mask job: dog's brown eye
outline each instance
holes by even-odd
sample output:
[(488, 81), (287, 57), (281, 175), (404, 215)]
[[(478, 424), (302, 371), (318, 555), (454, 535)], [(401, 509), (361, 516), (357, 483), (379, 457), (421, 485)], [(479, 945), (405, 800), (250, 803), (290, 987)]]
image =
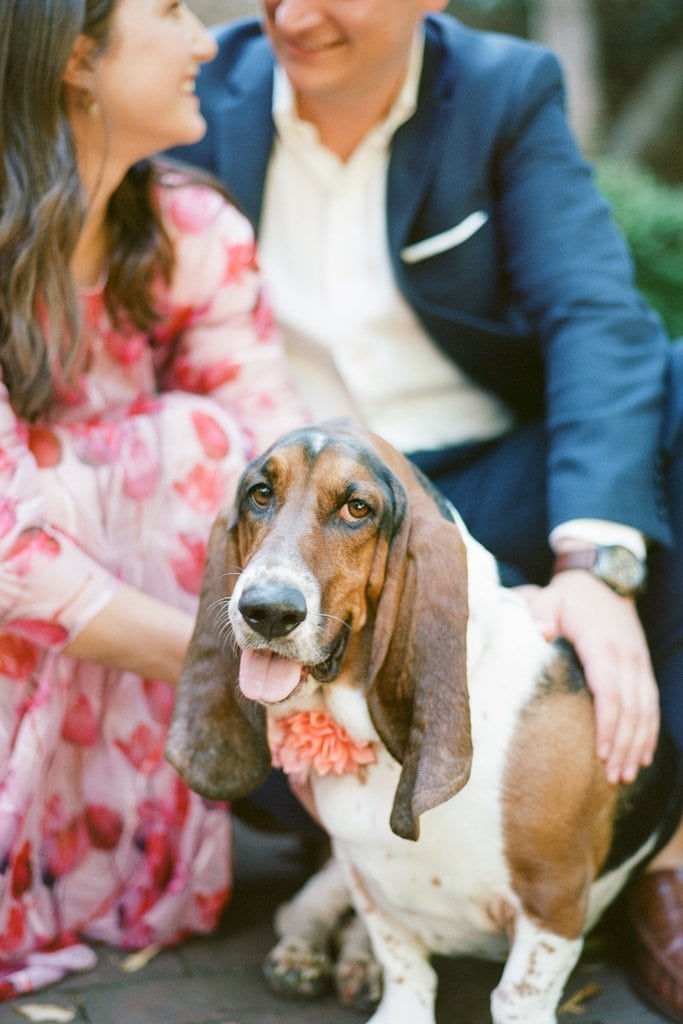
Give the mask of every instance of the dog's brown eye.
[(257, 506), (264, 508), (268, 505), (272, 497), (272, 489), (266, 484), (256, 484), (249, 490), (249, 496)]
[(360, 499), (350, 499), (341, 509), (341, 516), (348, 521), (356, 521), (366, 518), (371, 512), (370, 506), (364, 501)]

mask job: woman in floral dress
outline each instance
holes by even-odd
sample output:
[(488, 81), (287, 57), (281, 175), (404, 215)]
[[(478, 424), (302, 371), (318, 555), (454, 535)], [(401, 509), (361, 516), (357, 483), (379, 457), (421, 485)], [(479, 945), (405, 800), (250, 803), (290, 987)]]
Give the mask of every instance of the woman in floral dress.
[(193, 623), (209, 527), (220, 505), (230, 500), (243, 464), (284, 430), (303, 421), (261, 288), (250, 224), (212, 184), (148, 159), (168, 146), (195, 141), (206, 130), (193, 89), (200, 64), (213, 56), (214, 42), (184, 5), (170, 0), (2, 0), (0, 7), (0, 738), (0, 997), (8, 998), (93, 964), (94, 955), (81, 939), (100, 940), (127, 948), (170, 943), (214, 927), (232, 886), (228, 811), (191, 793), (162, 756), (174, 689)]

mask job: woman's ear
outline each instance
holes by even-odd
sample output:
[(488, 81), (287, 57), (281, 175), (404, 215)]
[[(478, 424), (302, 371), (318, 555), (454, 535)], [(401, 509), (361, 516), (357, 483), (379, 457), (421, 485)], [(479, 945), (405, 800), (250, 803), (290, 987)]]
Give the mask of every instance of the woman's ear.
[(95, 57), (95, 41), (88, 36), (81, 34), (77, 38), (65, 68), (62, 80), (64, 85), (92, 101), (96, 98)]

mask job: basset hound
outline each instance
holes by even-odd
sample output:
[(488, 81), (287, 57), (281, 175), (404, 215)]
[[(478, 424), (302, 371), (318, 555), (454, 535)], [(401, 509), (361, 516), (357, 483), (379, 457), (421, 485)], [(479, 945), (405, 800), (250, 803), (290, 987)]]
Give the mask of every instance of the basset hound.
[(383, 972), (383, 993), (371, 1024), (434, 1024), (435, 975), (429, 954), (470, 955), (506, 960), (502, 976), (490, 999), (494, 1024), (550, 1024), (587, 932), (640, 864), (665, 842), (680, 818), (679, 768), (672, 746), (663, 736), (654, 761), (631, 786), (610, 784), (595, 751), (592, 700), (570, 649), (543, 640), (521, 598), (500, 586), (495, 561), (411, 464), (384, 441), (347, 421), (333, 421), (286, 434), (243, 472), (234, 510), (218, 518), (212, 530), (197, 622), (180, 682), (166, 755), (192, 787), (210, 798), (232, 799), (251, 792), (277, 763), (307, 785)]

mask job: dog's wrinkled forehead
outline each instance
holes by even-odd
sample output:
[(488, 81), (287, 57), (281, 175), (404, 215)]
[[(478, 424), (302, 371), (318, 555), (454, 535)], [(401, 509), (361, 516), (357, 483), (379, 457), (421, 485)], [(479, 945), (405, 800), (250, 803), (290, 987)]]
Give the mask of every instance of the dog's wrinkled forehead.
[(345, 421), (333, 421), (327, 424), (298, 429), (283, 436), (245, 469), (238, 488), (237, 503), (238, 512), (244, 507), (248, 495), (259, 481), (267, 482), (282, 500), (295, 491), (315, 492), (321, 502), (326, 501), (332, 506), (359, 492), (377, 498), (379, 526), (393, 535), (401, 524), (406, 514), (407, 502), (406, 492), (399, 478), (374, 448), (371, 437), (361, 430), (348, 427)]

